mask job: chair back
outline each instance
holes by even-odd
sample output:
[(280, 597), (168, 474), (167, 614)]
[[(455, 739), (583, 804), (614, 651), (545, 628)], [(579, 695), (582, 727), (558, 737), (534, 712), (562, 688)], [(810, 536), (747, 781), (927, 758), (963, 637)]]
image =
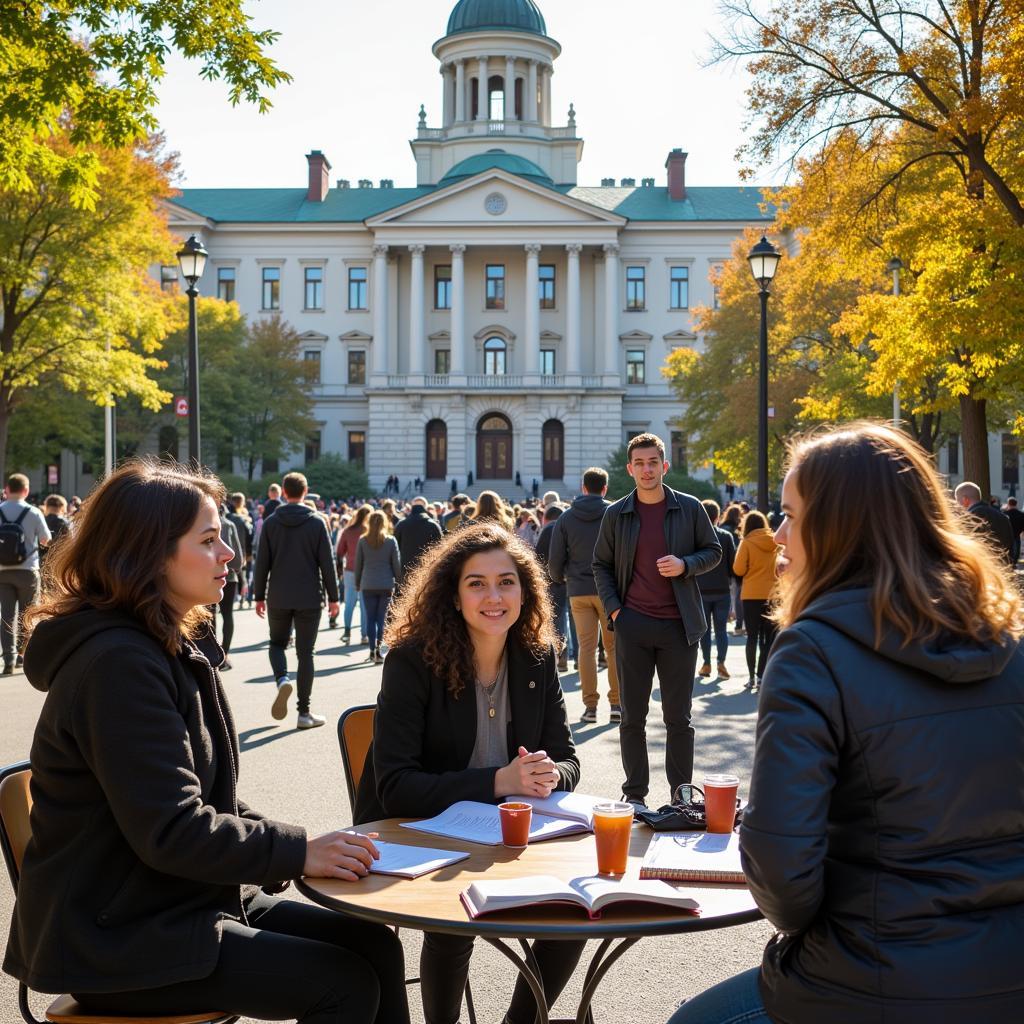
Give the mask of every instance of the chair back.
[(340, 715), (337, 728), (340, 751), (350, 804), (354, 811), (356, 796), (365, 765), (367, 753), (373, 740), (373, 731), (376, 705), (364, 705), (349, 708)]
[(27, 760), (0, 769), (0, 843), (13, 887), (17, 889), (25, 849), (31, 836), (30, 815), (32, 800), (30, 792), (31, 768)]

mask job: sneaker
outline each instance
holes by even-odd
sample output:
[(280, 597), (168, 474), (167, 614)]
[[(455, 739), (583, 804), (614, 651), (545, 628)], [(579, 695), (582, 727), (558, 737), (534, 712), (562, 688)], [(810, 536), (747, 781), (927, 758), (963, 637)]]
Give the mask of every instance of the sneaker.
[(220, 667), (220, 671), (227, 671), (233, 669), (233, 665), (229, 658), (226, 655)]
[(745, 689), (753, 691), (756, 685), (756, 679), (754, 676), (750, 676), (746, 684), (745, 685)]
[(580, 720), (585, 723), (597, 723), (597, 709), (588, 707), (584, 709)]
[(558, 657), (557, 666), (558, 671), (563, 672), (568, 672), (568, 660), (564, 654)]
[(337, 617), (329, 617), (329, 623), (328, 628), (333, 629), (337, 628)]
[(375, 651), (371, 647), (365, 660), (366, 663), (375, 663)]
[(610, 705), (610, 712), (609, 721), (612, 723), (616, 723), (621, 722), (621, 707), (617, 704)]
[(375, 651), (373, 657), (374, 663), (381, 666), (384, 662), (384, 657), (381, 653), (379, 646)]
[(724, 662), (717, 662), (717, 674), (719, 679), (726, 680), (730, 678), (730, 674)]
[(368, 638), (366, 635), (362, 635), (360, 639), (360, 644), (361, 646), (366, 645), (369, 643)]
[(700, 669), (698, 675), (701, 677), (706, 678), (710, 677), (711, 673), (711, 666), (709, 662), (705, 662)]
[(759, 691), (761, 687), (762, 683), (762, 677), (757, 677), (754, 684), (753, 691)]
[(286, 717), (288, 708), (288, 703), (293, 691), (293, 685), (290, 681), (287, 676), (282, 676), (277, 681), (277, 693), (272, 706), (271, 713), (273, 718), (278, 721), (282, 720)]
[(23, 657), (19, 655), (15, 658), (15, 668), (19, 669), (23, 667)]
[(324, 725), (326, 721), (325, 717), (311, 712), (303, 714), (299, 713), (297, 720), (297, 729), (302, 730), (317, 728)]
[(343, 632), (341, 639), (341, 643), (344, 645), (349, 645), (351, 641), (351, 636), (350, 631), (347, 630)]
[(742, 627), (735, 627), (732, 631), (733, 635), (738, 636), (745, 636), (747, 631)]
[(9, 663), (5, 663), (2, 670), (2, 675), (6, 676), (10, 676), (14, 674), (14, 666)]

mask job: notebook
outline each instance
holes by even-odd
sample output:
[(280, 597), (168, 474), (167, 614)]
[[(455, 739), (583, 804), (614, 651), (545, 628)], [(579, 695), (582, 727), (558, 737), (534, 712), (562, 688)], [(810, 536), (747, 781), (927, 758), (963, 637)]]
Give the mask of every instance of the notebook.
[(655, 879), (671, 881), (716, 882), (742, 884), (745, 880), (740, 861), (739, 838), (737, 833), (717, 834), (702, 832), (684, 832), (680, 833), (655, 833), (642, 861), (639, 875), (641, 879)]
[(373, 861), (369, 869), (371, 874), (389, 875), (406, 878), (415, 878), (468, 858), (470, 853), (412, 846), (375, 840), (375, 844), (381, 855), (379, 860)]

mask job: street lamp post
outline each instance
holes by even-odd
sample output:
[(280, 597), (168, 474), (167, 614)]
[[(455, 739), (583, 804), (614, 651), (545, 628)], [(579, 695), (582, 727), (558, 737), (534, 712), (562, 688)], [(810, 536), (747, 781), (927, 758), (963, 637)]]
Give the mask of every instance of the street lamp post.
[(759, 364), (758, 444), (758, 509), (763, 513), (768, 513), (768, 334), (767, 309), (770, 286), (781, 258), (781, 253), (763, 236), (750, 252), (748, 258), (753, 276), (759, 287), (761, 304), (760, 319)]
[[(900, 274), (903, 267), (902, 261), (897, 257), (892, 259), (887, 263), (886, 270), (892, 274), (893, 282), (893, 294), (897, 299), (900, 295)], [(900, 388), (898, 379), (894, 384), (893, 397), (893, 427), (898, 429), (901, 417)]]
[(189, 286), (186, 293), (189, 298), (189, 339), (188, 364), (189, 462), (195, 467), (200, 466), (200, 414), (198, 348), (198, 335), (196, 314), (197, 282), (204, 272), (208, 253), (195, 235), (191, 235), (177, 255), (181, 274)]

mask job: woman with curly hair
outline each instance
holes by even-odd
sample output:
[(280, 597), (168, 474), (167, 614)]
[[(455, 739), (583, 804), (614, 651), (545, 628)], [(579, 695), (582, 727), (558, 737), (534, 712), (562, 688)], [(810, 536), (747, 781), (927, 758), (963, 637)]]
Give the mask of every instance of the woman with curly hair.
[[(555, 640), (545, 577), (531, 550), (507, 530), (492, 522), (451, 533), (427, 552), (406, 581), (384, 636), (389, 646), (374, 725), (374, 741), (360, 785), (354, 816), (359, 823), (389, 817), (435, 816), (460, 799), (493, 803), (523, 795), (545, 797), (555, 790), (574, 790), (580, 771), (556, 670)], [(421, 988), (426, 1024), (453, 1024), (458, 1020), (473, 944), (472, 938), (426, 933), (421, 958)], [(550, 1006), (571, 976), (582, 952), (583, 943), (538, 940), (533, 946)], [(506, 1019), (511, 1024), (532, 1024), (537, 1009), (529, 987), (519, 978)]]
[(515, 522), (510, 511), (501, 498), (496, 492), (485, 490), (478, 497), (473, 518), (474, 523), (494, 522), (512, 533), (515, 528)]

